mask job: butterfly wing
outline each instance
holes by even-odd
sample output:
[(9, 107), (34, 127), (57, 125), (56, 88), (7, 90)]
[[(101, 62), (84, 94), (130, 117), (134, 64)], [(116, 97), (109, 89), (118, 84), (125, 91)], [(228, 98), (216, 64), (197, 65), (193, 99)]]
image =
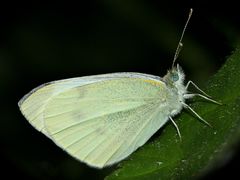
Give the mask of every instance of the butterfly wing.
[(167, 120), (167, 114), (159, 113), (160, 108), (164, 108), (165, 104), (164, 100), (166, 96), (166, 87), (159, 77), (145, 74), (135, 73), (115, 73), (111, 74), (92, 76), (55, 81), (45, 84), (34, 89), (20, 100), (19, 106), (26, 119), (37, 129), (41, 131), (70, 154), (76, 158), (92, 166), (101, 168), (115, 163), (125, 158), (140, 146), (144, 144)]
[(166, 121), (168, 116), (162, 112), (160, 114), (158, 109), (164, 107), (164, 97), (166, 97), (166, 87), (163, 82), (151, 79), (135, 78), (127, 78), (121, 77), (75, 87), (65, 90), (50, 98), (43, 110), (43, 117), (44, 127), (48, 134), (55, 143), (76, 158), (94, 167), (101, 168), (116, 163), (129, 155), (140, 146), (144, 144)]
[(159, 80), (159, 77), (146, 74), (136, 73), (113, 73), (111, 74), (107, 74), (92, 76), (87, 76), (78, 78), (74, 78), (56, 81), (44, 84), (34, 89), (20, 100), (18, 104), (20, 108), (21, 111), (25, 117), (30, 123), (32, 125), (38, 130), (40, 131), (49, 137), (43, 123), (44, 122), (43, 117), (43, 112), (45, 108), (46, 105), (51, 98), (60, 93), (72, 88), (81, 86), (93, 83), (112, 79), (125, 78), (146, 78)]

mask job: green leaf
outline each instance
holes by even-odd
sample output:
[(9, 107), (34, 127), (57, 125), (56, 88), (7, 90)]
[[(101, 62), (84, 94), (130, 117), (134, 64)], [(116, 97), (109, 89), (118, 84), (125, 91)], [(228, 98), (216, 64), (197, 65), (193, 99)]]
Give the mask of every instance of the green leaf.
[(220, 69), (218, 73), (211, 78), (204, 90), (216, 100), (222, 102), (224, 105), (218, 105), (202, 100), (198, 98), (193, 102), (189, 104), (196, 112), (211, 124), (213, 128), (207, 126), (201, 122), (193, 115), (189, 112), (184, 110), (179, 116), (174, 118), (182, 134), (182, 141), (180, 141), (175, 129), (171, 123), (167, 123), (157, 135), (157, 136), (134, 153), (126, 160), (121, 163), (119, 168), (105, 179), (110, 180), (135, 179), (139, 180), (144, 179), (189, 179), (201, 176), (212, 169), (212, 168), (220, 165), (229, 158), (228, 154), (232, 154), (233, 150), (234, 150), (233, 145), (237, 143), (240, 136), (240, 82), (240, 50), (236, 50), (233, 55), (230, 56), (224, 66)]

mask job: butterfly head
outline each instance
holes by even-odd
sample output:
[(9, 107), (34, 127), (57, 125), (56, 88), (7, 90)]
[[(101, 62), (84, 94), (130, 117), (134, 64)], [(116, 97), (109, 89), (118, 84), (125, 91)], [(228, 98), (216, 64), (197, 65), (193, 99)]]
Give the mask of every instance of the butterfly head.
[(174, 86), (178, 88), (179, 86), (183, 86), (183, 84), (185, 77), (184, 73), (181, 67), (177, 64), (177, 66), (172, 68), (172, 69), (168, 71), (168, 72), (163, 78), (164, 82), (168, 85), (170, 86)]

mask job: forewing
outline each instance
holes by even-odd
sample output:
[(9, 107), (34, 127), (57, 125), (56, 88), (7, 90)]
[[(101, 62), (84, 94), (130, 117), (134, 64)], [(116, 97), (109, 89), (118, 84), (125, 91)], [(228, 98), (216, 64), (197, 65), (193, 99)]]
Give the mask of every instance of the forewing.
[(113, 164), (125, 158), (129, 155), (136, 149), (148, 140), (162, 124), (166, 122), (167, 118), (163, 113), (159, 120), (159, 109), (164, 103), (164, 98), (166, 90), (163, 82), (154, 80), (137, 78), (119, 78), (106, 81), (97, 82), (79, 87), (72, 88), (52, 97), (47, 104), (43, 113), (44, 125), (47, 132), (55, 143), (61, 147), (70, 154), (76, 158), (92, 166), (100, 168)]
[(21, 111), (28, 121), (38, 130), (42, 132), (49, 137), (44, 126), (43, 119), (43, 112), (45, 108), (46, 105), (50, 99), (58, 94), (73, 88), (76, 87), (80, 87), (85, 85), (94, 83), (102, 81), (106, 81), (111, 79), (128, 78), (145, 78), (159, 80), (159, 77), (145, 74), (137, 73), (111, 73), (113, 74), (108, 74), (92, 76), (87, 76), (78, 78), (74, 78), (56, 81), (44, 84), (34, 89), (22, 98), (18, 103)]

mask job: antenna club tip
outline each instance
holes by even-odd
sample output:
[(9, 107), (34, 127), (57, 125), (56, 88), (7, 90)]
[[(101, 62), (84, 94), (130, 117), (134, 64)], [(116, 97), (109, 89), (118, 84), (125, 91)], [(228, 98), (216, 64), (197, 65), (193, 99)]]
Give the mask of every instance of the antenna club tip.
[(193, 10), (194, 9), (190, 8), (189, 16), (191, 16), (193, 12)]

